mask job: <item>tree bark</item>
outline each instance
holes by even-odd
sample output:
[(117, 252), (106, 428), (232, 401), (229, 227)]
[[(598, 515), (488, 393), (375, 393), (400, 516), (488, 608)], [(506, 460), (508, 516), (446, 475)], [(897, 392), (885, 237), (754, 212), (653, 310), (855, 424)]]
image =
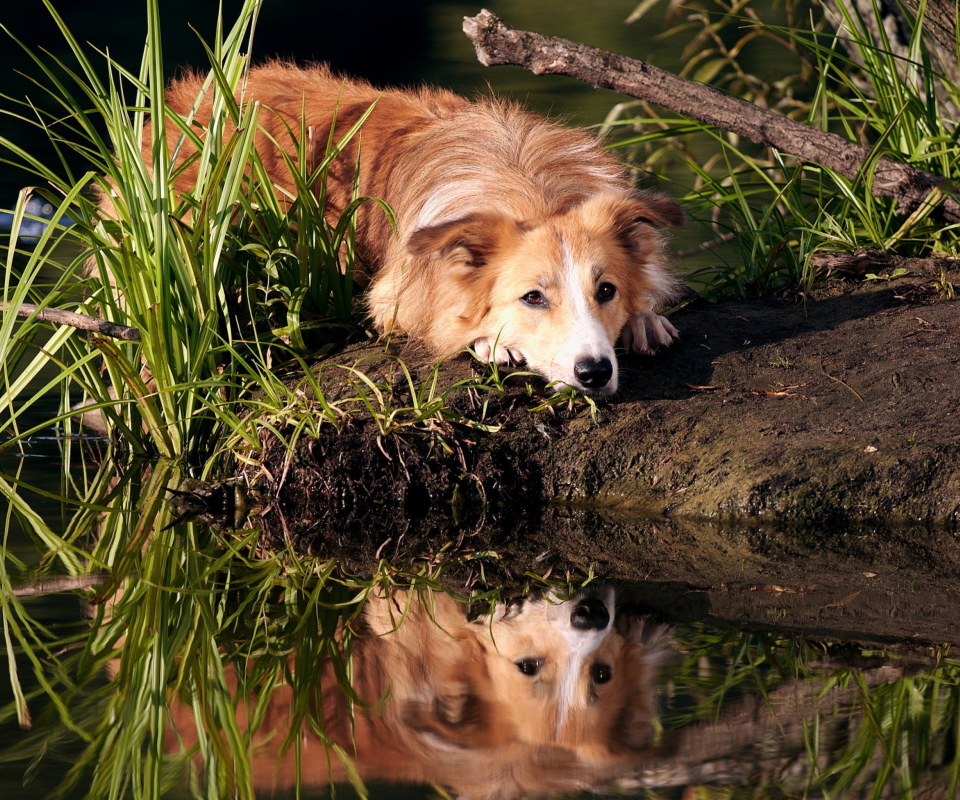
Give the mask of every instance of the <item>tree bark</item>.
[(103, 583), (106, 573), (102, 571), (88, 574), (73, 576), (48, 576), (29, 584), (25, 584), (13, 587), (10, 595), (14, 597), (32, 597), (64, 592), (87, 589), (99, 586)]
[[(682, 78), (644, 62), (564, 39), (514, 29), (484, 9), (478, 16), (464, 19), (463, 31), (474, 43), (479, 60), (485, 65), (514, 65), (524, 67), (536, 74), (560, 74), (644, 100), (797, 157), (828, 168), (850, 180), (865, 179), (863, 172), (869, 165), (870, 151), (837, 135), (814, 128), (725, 94), (715, 89)], [(932, 189), (946, 179), (888, 158), (881, 158), (876, 161), (870, 186), (873, 195), (898, 199), (900, 213), (911, 213), (926, 201)], [(938, 199), (943, 216), (951, 222), (960, 222), (960, 203), (950, 195)]]
[(46, 309), (38, 310), (36, 305), (26, 303), (16, 307), (0, 302), (0, 311), (14, 311), (17, 316), (27, 318), (32, 316), (43, 321), (64, 325), (126, 341), (141, 341), (141, 333), (139, 329), (112, 322), (98, 318), (58, 309)]
[(886, 269), (903, 269), (914, 275), (929, 278), (937, 278), (943, 273), (957, 270), (960, 263), (959, 259), (934, 257), (920, 258), (904, 257), (870, 248), (862, 248), (849, 253), (834, 253), (824, 252), (814, 253), (811, 257), (811, 266), (826, 273), (837, 272), (852, 277), (861, 278), (871, 272), (876, 273)]

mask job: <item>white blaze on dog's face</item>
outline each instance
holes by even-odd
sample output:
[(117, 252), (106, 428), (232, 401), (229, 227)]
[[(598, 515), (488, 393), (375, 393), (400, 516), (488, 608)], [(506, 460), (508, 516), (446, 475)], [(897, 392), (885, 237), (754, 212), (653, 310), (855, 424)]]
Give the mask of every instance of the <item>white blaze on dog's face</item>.
[(614, 347), (621, 336), (637, 350), (648, 350), (650, 344), (668, 344), (675, 332), (654, 310), (674, 292), (675, 282), (661, 262), (661, 240), (654, 225), (681, 226), (685, 215), (675, 202), (659, 195), (635, 196), (596, 194), (565, 212), (542, 220), (518, 221), (500, 213), (486, 212), (416, 232), (411, 241), (411, 252), (436, 252), (445, 276), (442, 305), (452, 314), (437, 324), (458, 329), (458, 336), (483, 359), (522, 364), (553, 382), (604, 395), (617, 391), (618, 369)]
[(640, 617), (617, 621), (612, 589), (600, 593), (583, 595), (562, 602), (554, 598), (525, 601), (520, 607), (499, 608), (493, 619), (474, 623), (486, 625), (493, 650), (485, 660), (492, 684), (504, 708), (509, 708), (515, 734), (521, 742), (571, 747), (587, 760), (602, 760), (618, 750), (636, 752), (649, 745), (656, 666), (666, 646), (668, 628)]

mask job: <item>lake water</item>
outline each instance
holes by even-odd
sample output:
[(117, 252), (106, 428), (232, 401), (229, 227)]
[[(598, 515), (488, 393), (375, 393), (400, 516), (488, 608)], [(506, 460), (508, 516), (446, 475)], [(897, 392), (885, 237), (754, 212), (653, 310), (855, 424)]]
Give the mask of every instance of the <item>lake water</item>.
[[(843, 570), (863, 581), (856, 539), (879, 532), (830, 532), (833, 540), (849, 539), (830, 573), (814, 555), (790, 550), (783, 532), (756, 525), (693, 525), (579, 509), (506, 509), (492, 522), (468, 525), (439, 509), (428, 529), (420, 519), (366, 532), (359, 542), (320, 539), (313, 556), (259, 550), (256, 529), (177, 520), (167, 498), (185, 479), (172, 464), (117, 463), (103, 441), (59, 439), (52, 430), (0, 455), (0, 476), (6, 484), (3, 584), (5, 650), (27, 697), (18, 702), (9, 679), (0, 682), (7, 712), (0, 730), (0, 789), (13, 798), (40, 798), (67, 782), (66, 797), (293, 795), (298, 756), (304, 796), (326, 796), (328, 776), (349, 784), (353, 768), (375, 797), (437, 797), (434, 787), (399, 788), (389, 778), (441, 784), (476, 797), (571, 793), (581, 788), (666, 798), (954, 796), (960, 771), (960, 663), (935, 643), (960, 641), (949, 603), (933, 589), (849, 589)], [(490, 87), (585, 124), (597, 123), (620, 97), (561, 78), (536, 78), (519, 69), (483, 69), (460, 31), (460, 19), (480, 8), (454, 3), (374, 3), (327, 9), (279, 0), (267, 4), (259, 34), (263, 53), (330, 59), (338, 68), (383, 82), (434, 82), (467, 92)], [(580, 40), (675, 68), (674, 48), (647, 28), (622, 26), (632, 3), (514, 2), (493, 7), (515, 26)], [(139, 4), (116, 4), (99, 17), (79, 2), (60, 7), (80, 37), (132, 55), (140, 48)], [(210, 25), (209, 9), (172, 0), (163, 4), (173, 65), (203, 62), (183, 22)], [(58, 50), (48, 22), (0, 14), (25, 41)], [(91, 576), (85, 589), (12, 598), (13, 586), (38, 586), (58, 576)], [(779, 582), (783, 564), (817, 564), (805, 581)], [(1, 200), (10, 199), (25, 179), (5, 168), (0, 173)], [(15, 124), (3, 133), (29, 145), (37, 139)], [(2, 73), (20, 60), (6, 47), (0, 49)], [(28, 709), (33, 728), (19, 726), (11, 708)], [(32, 421), (51, 417), (53, 400), (34, 409)]]
[[(960, 665), (945, 648), (927, 645), (949, 609), (918, 587), (896, 592), (852, 590), (837, 573), (808, 572), (803, 584), (777, 584), (776, 532), (768, 526), (693, 525), (572, 509), (506, 509), (493, 525), (411, 517), (346, 540), (327, 525), (310, 556), (259, 549), (257, 524), (239, 530), (175, 520), (166, 489), (182, 486), (182, 476), (172, 464), (114, 464), (96, 443), (44, 440), (20, 464), (4, 459), (4, 480), (19, 469), (20, 496), (71, 548), (36, 566), (37, 547), (9, 526), (5, 580), (23, 586), (64, 575), (93, 576), (80, 597), (67, 591), (5, 603), (7, 630), (29, 642), (16, 659), (34, 728), (25, 732), (8, 716), (0, 731), (9, 760), (0, 771), (1, 784), (15, 797), (41, 797), (78, 774), (64, 796), (293, 796), (298, 774), (306, 797), (325, 796), (330, 776), (342, 786), (361, 779), (373, 797), (437, 797), (433, 783), (465, 796), (566, 796), (580, 788), (652, 797), (777, 796), (883, 797), (951, 795), (958, 776), (956, 722), (960, 704)], [(24, 486), (60, 470), (65, 453), (72, 459), (68, 503), (30, 491)], [(736, 551), (749, 554), (750, 565), (727, 563)], [(743, 580), (715, 581), (717, 568)], [(38, 569), (15, 569), (15, 556)], [(36, 540), (44, 526), (26, 522)]]

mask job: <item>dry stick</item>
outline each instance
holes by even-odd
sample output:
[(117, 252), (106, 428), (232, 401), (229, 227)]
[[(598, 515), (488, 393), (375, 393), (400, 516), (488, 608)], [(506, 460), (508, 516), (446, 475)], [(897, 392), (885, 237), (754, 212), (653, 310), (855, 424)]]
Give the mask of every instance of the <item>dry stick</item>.
[(127, 341), (141, 341), (141, 334), (139, 329), (68, 311), (47, 308), (38, 311), (38, 306), (31, 304), (22, 304), (18, 307), (14, 307), (7, 303), (0, 302), (0, 310), (5, 312), (13, 308), (18, 317), (34, 317), (43, 321), (65, 325)]
[[(644, 100), (784, 152), (825, 167), (851, 180), (855, 180), (870, 156), (870, 149), (849, 142), (838, 135), (825, 132), (756, 106), (712, 88), (682, 78), (644, 62), (566, 39), (513, 29), (489, 11), (484, 10), (476, 17), (464, 19), (463, 31), (474, 43), (480, 62), (487, 66), (512, 65), (524, 67), (536, 74), (560, 74)], [(908, 213), (919, 206), (934, 187), (945, 179), (885, 157), (877, 160), (871, 188), (873, 195), (897, 198), (900, 213)], [(950, 222), (960, 222), (960, 203), (948, 194), (942, 205), (943, 216)]]
[(864, 402), (863, 397), (856, 391), (842, 380), (831, 375), (826, 371), (822, 360), (821, 358), (820, 371), (831, 380), (837, 382), (848, 390), (862, 403)]
[(103, 583), (106, 573), (102, 572), (93, 573), (75, 576), (48, 576), (33, 583), (12, 587), (12, 593), (13, 597), (24, 597), (37, 596), (96, 587)]

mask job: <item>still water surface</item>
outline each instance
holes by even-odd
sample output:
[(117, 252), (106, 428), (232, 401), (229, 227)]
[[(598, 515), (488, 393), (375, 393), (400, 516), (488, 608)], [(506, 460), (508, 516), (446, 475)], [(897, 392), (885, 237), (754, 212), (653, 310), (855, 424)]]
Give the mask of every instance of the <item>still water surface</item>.
[[(960, 758), (960, 668), (933, 633), (910, 639), (918, 597), (824, 591), (798, 585), (717, 583), (715, 570), (697, 580), (696, 562), (679, 569), (681, 538), (660, 521), (609, 519), (577, 511), (544, 513), (544, 529), (462, 530), (454, 520), (421, 541), (406, 527), (407, 545), (380, 554), (324, 551), (310, 559), (258, 550), (255, 527), (230, 532), (196, 522), (175, 523), (167, 493), (184, 479), (172, 465), (114, 464), (103, 442), (62, 440), (52, 430), (20, 452), (0, 455), (0, 477), (18, 491), (5, 516), (3, 588), (96, 573), (86, 589), (4, 600), (4, 630), (33, 728), (28, 730), (7, 713), (0, 735), (8, 760), (0, 766), (0, 787), (9, 797), (41, 797), (66, 781), (66, 797), (107, 796), (294, 796), (298, 774), (304, 796), (326, 796), (328, 781), (368, 783), (377, 797), (439, 796), (436, 787), (398, 788), (391, 780), (433, 783), (470, 798), (568, 794), (589, 790), (662, 797), (947, 797), (955, 794)], [(455, 3), (369, 6), (363, 19), (328, 10), (316, 20), (296, 3), (268, 3), (261, 32), (264, 52), (330, 59), (347, 71), (394, 83), (427, 80), (469, 92), (485, 84), (586, 124), (599, 121), (619, 98), (560, 78), (535, 78), (520, 70), (480, 68), (459, 29), (461, 18), (480, 9)], [(674, 68), (672, 48), (645, 29), (621, 25), (630, 3), (514, 2), (494, 6), (512, 25), (575, 38)], [(117, 4), (110, 25), (64, 3), (90, 40), (140, 47), (131, 4)], [(174, 35), (174, 64), (201, 60)], [(47, 532), (63, 543), (55, 556), (39, 561)], [(631, 555), (629, 545), (662, 554), (658, 567)], [(2, 172), (3, 201), (22, 184), (18, 175)], [(735, 542), (739, 530), (710, 529), (711, 541)], [(563, 527), (577, 532), (575, 549), (554, 536)], [(35, 421), (54, 414), (52, 404), (35, 409)], [(12, 684), (3, 680), (3, 702), (14, 703)], [(385, 545), (397, 532), (374, 532)]]
[[(330, 783), (368, 785), (372, 797), (439, 797), (437, 786), (463, 797), (566, 796), (588, 790), (657, 797), (953, 797), (958, 773), (959, 663), (921, 632), (939, 629), (937, 599), (905, 587), (903, 593), (849, 591), (833, 576), (810, 573), (805, 586), (714, 581), (717, 536), (734, 552), (743, 533), (735, 527), (672, 528), (668, 520), (618, 519), (567, 509), (545, 510), (543, 528), (512, 529), (508, 510), (499, 526), (459, 527), (453, 519), (421, 538), (409, 524), (367, 533), (364, 549), (318, 541), (313, 557), (259, 549), (256, 518), (235, 532), (216, 524), (177, 521), (167, 496), (184, 478), (172, 464), (114, 464), (102, 442), (39, 440), (25, 458), (4, 455), (2, 479), (18, 485), (22, 526), (8, 524), (4, 585), (49, 586), (59, 576), (91, 577), (83, 589), (5, 602), (6, 631), (23, 642), (14, 648), (33, 730), (22, 730), (8, 714), (0, 732), (7, 757), (0, 778), (13, 797), (39, 797), (68, 781), (67, 798), (102, 796), (111, 783), (146, 797), (282, 796), (324, 796)], [(34, 511), (68, 545), (38, 564), (44, 526), (27, 513)], [(683, 539), (692, 535), (702, 543), (702, 580), (684, 561)], [(66, 478), (61, 499), (32, 490), (55, 474)]]

